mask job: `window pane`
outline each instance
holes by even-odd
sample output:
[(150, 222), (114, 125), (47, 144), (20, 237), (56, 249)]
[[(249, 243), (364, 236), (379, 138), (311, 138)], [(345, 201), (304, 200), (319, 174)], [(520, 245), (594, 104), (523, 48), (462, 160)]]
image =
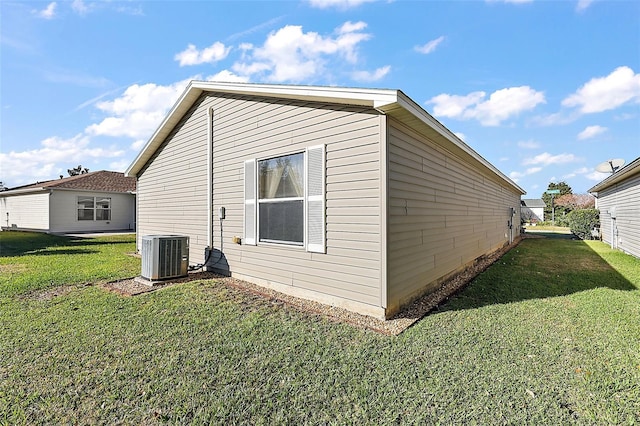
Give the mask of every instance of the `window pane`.
[(94, 197), (78, 197), (78, 208), (89, 209), (93, 209), (94, 207)]
[(96, 201), (96, 208), (101, 209), (109, 209), (110, 207), (110, 203), (111, 199), (107, 197), (108, 198), (97, 198)]
[(300, 197), (304, 197), (304, 153), (296, 154), (265, 160), (259, 162), (259, 199), (265, 199)]
[(94, 211), (93, 209), (78, 209), (78, 220), (92, 220), (94, 219), (93, 215)]
[(97, 211), (96, 209), (96, 220), (110, 220), (111, 212), (111, 210), (109, 209), (101, 209), (103, 210), (98, 209)]
[(259, 203), (259, 240), (267, 242), (286, 242), (301, 245), (303, 244), (304, 226), (304, 213), (303, 200), (295, 200), (295, 201)]

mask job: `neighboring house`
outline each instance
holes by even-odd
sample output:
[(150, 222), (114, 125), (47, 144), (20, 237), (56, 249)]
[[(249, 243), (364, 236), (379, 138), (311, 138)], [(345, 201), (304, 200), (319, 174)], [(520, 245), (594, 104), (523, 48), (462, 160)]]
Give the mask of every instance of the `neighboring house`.
[(590, 189), (589, 192), (596, 197), (596, 208), (600, 210), (600, 233), (604, 242), (610, 244), (612, 248), (616, 248), (640, 258), (640, 157), (633, 161)]
[(539, 222), (544, 220), (544, 210), (546, 206), (545, 202), (541, 199), (521, 199), (521, 217), (524, 222), (531, 223)]
[(0, 221), (2, 229), (26, 230), (53, 233), (135, 230), (135, 178), (125, 177), (123, 173), (108, 171), (98, 171), (79, 175), (27, 185), (0, 192)]
[(138, 178), (138, 249), (145, 234), (182, 234), (190, 237), (190, 262), (207, 264), (207, 268), (283, 292), (377, 317), (388, 317), (419, 295), (435, 290), (444, 279), (472, 264), (474, 260), (507, 245), (520, 235), (520, 200), (523, 190), (400, 91), (328, 87), (192, 82), (125, 173)]

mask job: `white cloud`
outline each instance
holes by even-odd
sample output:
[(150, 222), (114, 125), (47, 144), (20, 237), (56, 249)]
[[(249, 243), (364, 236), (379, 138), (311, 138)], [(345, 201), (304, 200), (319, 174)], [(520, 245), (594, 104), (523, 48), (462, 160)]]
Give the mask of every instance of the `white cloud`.
[(425, 54), (429, 54), (433, 52), (445, 39), (444, 35), (439, 37), (430, 41), (427, 43), (421, 46), (417, 46), (414, 48), (417, 52)]
[(226, 58), (232, 47), (226, 47), (222, 42), (214, 42), (212, 45), (201, 50), (198, 50), (195, 45), (191, 44), (183, 51), (175, 55), (174, 59), (179, 62), (180, 66), (198, 65), (205, 63), (214, 63)]
[(114, 171), (123, 172), (126, 170), (130, 163), (130, 161), (126, 159), (125, 159), (109, 163), (109, 170)]
[(578, 0), (577, 4), (576, 5), (576, 11), (578, 12), (582, 12), (588, 8), (593, 2), (593, 0)]
[(109, 86), (111, 83), (107, 78), (86, 74), (80, 71), (67, 69), (58, 67), (48, 67), (42, 70), (43, 76), (46, 80), (57, 83), (67, 84), (84, 87), (95, 87), (100, 88)]
[(246, 30), (241, 31), (233, 34), (227, 37), (226, 36), (226, 40), (234, 40), (256, 32), (260, 30), (274, 25), (285, 16), (280, 16), (254, 26)]
[(454, 136), (455, 134), (460, 140), (465, 141), (466, 139), (466, 135), (464, 133), (460, 132), (454, 132)]
[(540, 167), (533, 167), (527, 169), (523, 172), (518, 172), (514, 171), (509, 174), (509, 177), (516, 182), (521, 178), (529, 175), (537, 173), (543, 169)]
[(533, 157), (525, 159), (521, 164), (528, 165), (534, 165), (541, 164), (545, 166), (553, 164), (561, 164), (573, 162), (577, 161), (578, 159), (574, 154), (570, 154), (566, 153), (556, 155), (552, 155), (546, 152)]
[(352, 73), (352, 79), (356, 81), (367, 82), (372, 82), (380, 80), (388, 74), (391, 68), (389, 65), (379, 68), (372, 72), (368, 71), (356, 71)]
[(340, 58), (350, 63), (356, 63), (358, 58), (357, 50), (360, 43), (371, 38), (370, 34), (362, 32), (366, 27), (366, 22), (347, 22), (337, 28), (333, 35), (324, 36), (314, 32), (303, 32), (302, 27), (289, 25), (270, 33), (262, 46), (258, 47), (246, 44), (243, 47), (243, 60), (234, 64), (233, 70), (241, 75), (250, 77), (257, 74), (260, 79), (277, 82), (291, 81), (298, 82), (315, 78), (321, 75), (326, 71), (328, 62), (335, 58)]
[(519, 148), (528, 149), (536, 149), (540, 147), (540, 143), (537, 142), (532, 140), (528, 140), (530, 141), (520, 141), (516, 144)]
[(150, 83), (142, 85), (135, 84), (128, 87), (121, 96), (111, 101), (97, 102), (97, 108), (111, 115), (99, 123), (90, 125), (85, 129), (86, 133), (91, 135), (126, 136), (137, 139), (148, 138), (157, 127), (183, 91), (191, 79), (187, 79), (165, 86)]
[(80, 15), (86, 15), (89, 11), (89, 7), (85, 4), (83, 0), (74, 0), (71, 5), (72, 10), (75, 12)]
[(601, 112), (617, 108), (629, 102), (634, 103), (640, 103), (640, 74), (636, 74), (632, 69), (626, 66), (621, 66), (616, 69), (607, 76), (592, 79), (581, 87), (573, 94), (569, 96), (562, 101), (562, 105), (566, 107), (578, 107), (580, 112), (584, 114)]
[(147, 141), (144, 139), (139, 139), (135, 141), (130, 145), (131, 150), (136, 151), (140, 151), (145, 145)]
[(587, 174), (590, 170), (586, 167), (582, 167), (567, 174), (563, 176), (563, 179), (569, 179), (574, 177), (578, 175), (583, 175)]
[(32, 12), (38, 16), (39, 17), (45, 19), (53, 19), (56, 15), (56, 10), (57, 4), (56, 2), (52, 2), (47, 5), (47, 7), (41, 10), (33, 10)]
[(531, 123), (536, 124), (542, 126), (552, 126), (568, 124), (574, 121), (580, 117), (580, 114), (575, 112), (560, 111), (560, 112), (538, 116), (532, 118)]
[(525, 111), (531, 110), (541, 103), (546, 103), (544, 93), (536, 91), (528, 86), (521, 86), (497, 90), (486, 99), (486, 93), (482, 91), (473, 92), (465, 96), (452, 95), (446, 94), (437, 95), (426, 103), (434, 105), (433, 111), (435, 115), (459, 119), (476, 119), (484, 126), (498, 126), (504, 121)]
[(593, 181), (599, 182), (610, 176), (610, 174), (608, 173), (604, 173), (596, 171), (592, 171), (592, 172), (585, 175), (586, 178)]
[[(113, 148), (108, 149), (97, 147), (92, 147), (90, 139), (87, 135), (80, 134), (68, 139), (58, 137), (51, 137), (41, 141), (41, 147), (33, 150), (18, 152), (0, 153), (0, 164), (2, 164), (3, 180), (13, 180), (19, 184), (25, 184), (33, 182), (26, 179), (51, 179), (52, 174), (67, 174), (59, 172), (65, 167), (74, 166), (78, 164), (88, 165), (87, 162), (93, 159), (97, 160), (121, 157), (126, 152)], [(56, 166), (63, 163), (64, 167)], [(29, 173), (24, 172), (29, 169)]]
[(356, 7), (362, 4), (375, 1), (376, 0), (308, 0), (310, 5), (317, 8), (324, 9), (334, 7), (340, 9), (347, 9)]
[(339, 34), (345, 34), (364, 30), (367, 26), (368, 25), (364, 22), (360, 21), (356, 22), (346, 21), (341, 27), (337, 28), (336, 32)]
[(205, 79), (208, 81), (229, 82), (235, 82), (244, 83), (249, 82), (249, 78), (245, 76), (241, 76), (233, 73), (233, 72), (227, 70), (223, 70), (213, 75), (209, 76)]
[(605, 132), (609, 129), (606, 128), (598, 125), (594, 125), (592, 126), (588, 126), (581, 132), (577, 135), (577, 139), (579, 140), (583, 140), (592, 138)]

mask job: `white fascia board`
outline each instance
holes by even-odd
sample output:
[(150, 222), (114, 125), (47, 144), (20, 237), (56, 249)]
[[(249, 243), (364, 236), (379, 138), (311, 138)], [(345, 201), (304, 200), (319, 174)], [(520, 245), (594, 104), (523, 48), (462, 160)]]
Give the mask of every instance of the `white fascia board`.
[(20, 195), (39, 192), (45, 192), (49, 190), (49, 188), (39, 187), (33, 187), (35, 188), (22, 189), (12, 190), (8, 190), (0, 192), (0, 197), (19, 195)]
[(396, 102), (398, 90), (353, 88), (335, 87), (261, 84), (193, 81), (193, 86), (203, 91), (228, 93), (279, 98), (314, 101), (319, 102), (324, 101), (335, 103), (373, 107), (384, 104)]
[(98, 193), (109, 194), (120, 194), (127, 195), (133, 193), (130, 191), (123, 191), (101, 190), (96, 190), (81, 188), (58, 188), (52, 187), (54, 188), (47, 188), (48, 190), (52, 191), (56, 191), (79, 192), (85, 192), (94, 194)]
[(417, 104), (411, 98), (399, 91), (398, 103), (401, 107), (408, 111), (427, 125), (438, 132), (442, 136), (476, 160), (495, 174), (523, 195), (527, 192), (519, 186), (487, 160), (480, 155), (452, 132)]

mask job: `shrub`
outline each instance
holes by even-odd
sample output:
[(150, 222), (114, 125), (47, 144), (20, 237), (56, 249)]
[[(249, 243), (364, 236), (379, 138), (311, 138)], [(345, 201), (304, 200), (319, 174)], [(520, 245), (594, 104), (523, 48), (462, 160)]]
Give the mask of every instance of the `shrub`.
[(555, 220), (555, 224), (556, 226), (565, 227), (569, 227), (570, 225), (569, 221), (568, 214), (556, 214)]
[(595, 209), (581, 209), (570, 212), (567, 216), (571, 232), (582, 239), (592, 239), (591, 231), (596, 227), (599, 227), (600, 223), (599, 218), (599, 210)]

